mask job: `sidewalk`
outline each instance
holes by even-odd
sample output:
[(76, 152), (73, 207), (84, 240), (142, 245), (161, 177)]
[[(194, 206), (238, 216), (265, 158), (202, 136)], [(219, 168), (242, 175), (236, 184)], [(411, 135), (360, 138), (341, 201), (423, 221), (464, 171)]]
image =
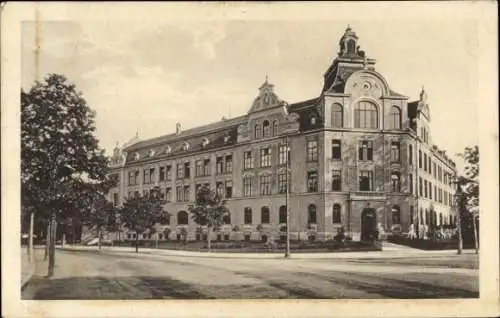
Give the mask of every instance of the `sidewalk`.
[[(456, 250), (448, 250), (428, 251), (409, 248), (410, 249), (399, 249), (393, 248), (386, 251), (355, 252), (309, 253), (292, 253), (289, 258), (298, 259), (370, 259), (393, 258), (424, 257), (456, 255)], [(249, 259), (283, 259), (283, 253), (248, 253), (200, 252), (160, 249), (145, 248), (139, 248), (139, 254), (147, 254), (180, 257), (197, 257), (220, 258)], [(100, 252), (127, 255), (136, 254), (133, 247), (108, 247), (103, 247)], [(63, 248), (59, 246), (58, 249), (63, 250), (99, 251), (98, 247), (80, 246), (72, 246), (68, 245)], [(474, 253), (474, 250), (464, 250), (462, 254), (469, 254)]]
[(21, 249), (21, 289), (23, 289), (35, 273), (36, 267), (43, 263), (43, 249), (35, 247), (34, 249), (33, 258), (30, 263), (27, 252), (27, 249), (24, 245)]

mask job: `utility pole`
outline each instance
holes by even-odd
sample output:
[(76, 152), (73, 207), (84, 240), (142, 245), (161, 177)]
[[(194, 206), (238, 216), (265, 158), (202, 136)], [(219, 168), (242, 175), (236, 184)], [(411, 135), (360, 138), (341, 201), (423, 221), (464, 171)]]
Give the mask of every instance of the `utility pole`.
[(288, 134), (285, 138), (286, 156), (286, 194), (285, 198), (286, 206), (286, 245), (285, 258), (289, 258), (290, 256), (290, 219), (289, 198), (289, 176), (290, 172), (289, 169), (290, 149), (288, 139)]

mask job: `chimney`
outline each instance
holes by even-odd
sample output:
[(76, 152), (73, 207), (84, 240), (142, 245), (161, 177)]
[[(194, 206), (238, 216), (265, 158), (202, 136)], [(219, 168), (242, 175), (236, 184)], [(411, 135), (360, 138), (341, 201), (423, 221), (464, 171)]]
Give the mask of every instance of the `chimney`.
[(176, 124), (176, 134), (179, 135), (181, 134), (181, 123), (179, 122), (177, 123)]

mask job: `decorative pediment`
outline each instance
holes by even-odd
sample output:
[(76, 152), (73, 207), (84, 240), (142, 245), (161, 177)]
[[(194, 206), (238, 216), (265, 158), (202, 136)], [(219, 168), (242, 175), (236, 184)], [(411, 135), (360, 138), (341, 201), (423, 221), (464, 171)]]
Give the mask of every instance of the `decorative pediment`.
[(269, 83), (267, 76), (266, 79), (262, 86), (259, 89), (259, 94), (254, 100), (251, 107), (249, 113), (251, 113), (275, 107), (283, 104), (283, 101), (278, 97), (274, 91), (274, 85)]

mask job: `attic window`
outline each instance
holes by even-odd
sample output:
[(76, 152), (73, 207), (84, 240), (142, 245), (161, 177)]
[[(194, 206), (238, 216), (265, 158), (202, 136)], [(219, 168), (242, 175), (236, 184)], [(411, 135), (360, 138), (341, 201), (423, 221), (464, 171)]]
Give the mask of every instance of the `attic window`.
[(224, 136), (224, 143), (228, 143), (230, 141), (231, 137), (229, 135), (225, 135), (227, 136)]
[(202, 142), (202, 146), (205, 147), (210, 143), (209, 139), (208, 138), (204, 138)]
[(148, 153), (149, 157), (153, 157), (155, 154), (155, 150), (152, 149), (148, 151), (150, 152)]
[(140, 155), (137, 151), (134, 155), (134, 160), (139, 160), (140, 159)]
[(315, 125), (317, 121), (317, 120), (316, 116), (312, 115), (311, 115), (310, 119), (310, 123), (313, 125)]
[(184, 142), (182, 149), (185, 151), (188, 151), (190, 148), (190, 144), (188, 142)]
[(171, 154), (171, 147), (169, 146), (167, 146), (165, 150), (166, 155), (167, 154)]

